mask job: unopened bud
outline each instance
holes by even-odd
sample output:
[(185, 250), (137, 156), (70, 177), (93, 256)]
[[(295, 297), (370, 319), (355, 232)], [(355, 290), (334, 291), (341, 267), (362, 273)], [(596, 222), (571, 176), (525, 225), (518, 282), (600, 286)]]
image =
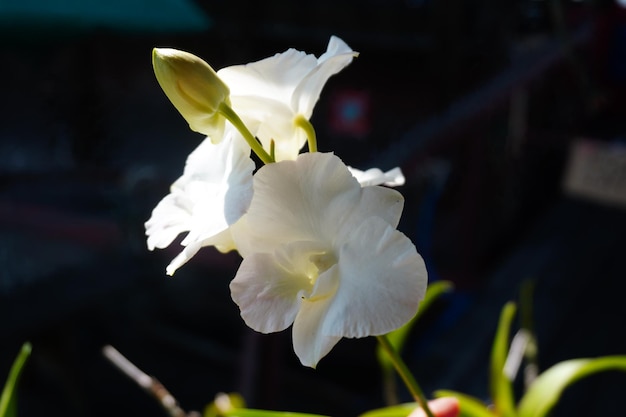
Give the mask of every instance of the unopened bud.
[(195, 131), (212, 137), (214, 141), (220, 141), (225, 119), (217, 113), (221, 103), (229, 104), (229, 88), (219, 77), (210, 65), (195, 55), (180, 50), (165, 48), (153, 48), (152, 63), (157, 80), (168, 98), (189, 124), (190, 128)]

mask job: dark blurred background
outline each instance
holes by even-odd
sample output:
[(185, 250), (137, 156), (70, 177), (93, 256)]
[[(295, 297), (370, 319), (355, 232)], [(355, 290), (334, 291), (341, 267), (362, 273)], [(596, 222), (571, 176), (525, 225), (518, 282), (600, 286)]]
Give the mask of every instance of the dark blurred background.
[[(339, 36), (362, 55), (328, 83), (313, 115), (321, 150), (331, 150), (357, 168), (401, 166), (407, 178), (405, 212), (400, 228), (413, 240), (427, 262), (431, 280), (449, 280), (456, 288), (437, 302), (412, 334), (403, 356), (428, 394), (437, 389), (456, 389), (487, 400), (488, 355), (500, 310), (506, 301), (519, 299), (521, 288), (532, 282), (534, 326), (538, 338), (540, 370), (565, 359), (626, 353), (626, 265), (626, 158), (623, 150), (626, 128), (626, 7), (615, 1), (527, 0), (318, 0), (314, 2), (197, 0), (1, 0), (0, 5), (2, 99), (0, 106), (0, 376), (3, 380), (22, 342), (29, 340), (34, 346), (20, 388), (19, 416), (55, 416), (166, 415), (156, 402), (103, 358), (100, 348), (110, 343), (144, 371), (158, 378), (177, 398), (185, 410), (201, 410), (219, 392), (240, 391), (251, 406), (349, 417), (384, 404), (380, 374), (374, 357), (375, 339), (342, 340), (315, 370), (301, 367), (292, 351), (290, 331), (260, 336), (244, 326), (227, 287), (240, 258), (205, 249), (170, 279), (164, 269), (179, 247), (153, 252), (146, 250), (143, 223), (183, 169), (186, 156), (201, 141), (167, 100), (153, 76), (149, 55), (154, 46), (182, 48), (201, 56), (215, 68), (254, 61), (293, 47), (320, 56), (332, 34)], [(566, 392), (554, 415), (620, 415), (626, 375), (609, 373), (583, 380)], [(575, 149), (583, 149), (581, 163), (573, 164)], [(410, 399), (399, 383), (398, 394), (403, 401)]]

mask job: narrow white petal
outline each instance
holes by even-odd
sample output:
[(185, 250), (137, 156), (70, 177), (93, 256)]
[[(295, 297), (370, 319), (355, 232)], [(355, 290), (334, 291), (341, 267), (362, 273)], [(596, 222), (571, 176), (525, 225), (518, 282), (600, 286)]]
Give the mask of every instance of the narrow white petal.
[(178, 269), (194, 256), (201, 248), (201, 242), (191, 242), (190, 244), (186, 245), (182, 251), (173, 259), (167, 267), (166, 270), (167, 275), (172, 276), (175, 272)]
[(404, 185), (405, 183), (405, 178), (400, 168), (396, 167), (388, 171), (384, 172), (378, 168), (371, 168), (365, 171), (363, 171), (350, 167), (348, 167), (353, 176), (357, 179), (362, 186), (384, 185), (392, 187)]
[(329, 42), (326, 53), (321, 56), (318, 61), (318, 65), (309, 72), (300, 82), (295, 89), (292, 98), (292, 106), (297, 114), (301, 114), (308, 118), (312, 115), (313, 109), (319, 98), (322, 89), (330, 77), (336, 74), (352, 62), (353, 58), (358, 54), (340, 39), (333, 36)]
[(183, 201), (177, 201), (177, 196), (173, 194), (169, 194), (159, 202), (153, 211), (149, 220), (145, 224), (147, 239), (147, 245), (149, 250), (168, 247), (179, 234), (189, 230), (189, 213)]

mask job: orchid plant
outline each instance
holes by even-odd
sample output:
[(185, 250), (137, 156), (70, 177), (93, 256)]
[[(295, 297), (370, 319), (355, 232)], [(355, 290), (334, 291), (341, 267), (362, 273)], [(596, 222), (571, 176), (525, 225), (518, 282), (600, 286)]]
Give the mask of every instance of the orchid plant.
[[(148, 250), (167, 248), (182, 234), (182, 250), (164, 270), (171, 276), (204, 247), (212, 246), (222, 252), (237, 251), (243, 260), (228, 287), (245, 323), (257, 332), (272, 333), (292, 328), (293, 350), (303, 366), (314, 368), (342, 338), (376, 337), (379, 342), (378, 358), (384, 380), (387, 407), (366, 412), (360, 417), (455, 417), (459, 415), (477, 417), (547, 417), (565, 389), (580, 378), (604, 370), (626, 370), (625, 356), (570, 360), (556, 365), (539, 375), (517, 403), (514, 399), (511, 378), (505, 371), (505, 363), (515, 355), (509, 348), (509, 333), (516, 306), (512, 302), (504, 307), (492, 350), (490, 387), (493, 407), (457, 391), (437, 391), (430, 403), (400, 355), (408, 335), (423, 311), (451, 287), (448, 282), (429, 283), (424, 261), (409, 238), (398, 229), (405, 198), (394, 188), (406, 181), (399, 167), (383, 173), (378, 167), (362, 171), (346, 165), (337, 154), (318, 152), (315, 130), (310, 120), (325, 83), (359, 56), (343, 40), (333, 36), (320, 57), (292, 49), (256, 62), (214, 70), (208, 63), (191, 53), (173, 49), (154, 48), (151, 60), (160, 87), (192, 129), (205, 137), (188, 157), (182, 175), (171, 185), (170, 192), (156, 205), (145, 225)], [(246, 408), (245, 400), (236, 394), (220, 394), (204, 409), (204, 417), (303, 417), (311, 415)], [(163, 386), (134, 366), (109, 345), (103, 354), (161, 402), (171, 416), (187, 416)], [(11, 370), (0, 399), (0, 417), (16, 417), (16, 389), (22, 369), (31, 351), (30, 343), (25, 343)], [(393, 369), (397, 372), (415, 401), (404, 404), (396, 404)]]
[[(242, 257), (241, 265), (230, 285), (231, 295), (247, 325), (260, 333), (278, 332), (292, 327), (293, 348), (302, 365), (314, 368), (342, 338), (378, 337), (384, 349), (393, 350), (385, 335), (401, 327), (414, 317), (427, 288), (427, 272), (422, 258), (409, 238), (397, 229), (404, 203), (404, 197), (391, 187), (405, 183), (400, 168), (384, 172), (376, 168), (363, 171), (347, 166), (336, 154), (318, 152), (315, 130), (310, 121), (316, 103), (327, 80), (348, 65), (359, 54), (334, 35), (320, 58), (292, 49), (252, 63), (227, 67), (216, 71), (205, 61), (185, 51), (155, 48), (152, 56), (155, 75), (164, 92), (192, 129), (207, 137), (189, 156), (182, 176), (173, 183), (170, 192), (155, 208), (145, 226), (149, 250), (168, 247), (181, 233), (187, 233), (181, 242), (183, 249), (165, 269), (171, 276), (203, 247), (213, 246), (224, 253), (235, 249)], [(428, 411), (425, 398), (415, 381), (405, 378), (418, 402)], [(404, 375), (406, 371), (396, 354), (393, 361)], [(263, 164), (258, 167), (252, 154)]]

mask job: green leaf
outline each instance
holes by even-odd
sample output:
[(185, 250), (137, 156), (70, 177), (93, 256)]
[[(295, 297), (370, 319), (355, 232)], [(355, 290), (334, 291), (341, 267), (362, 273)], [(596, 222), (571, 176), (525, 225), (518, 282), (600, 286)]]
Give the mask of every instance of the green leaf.
[(604, 356), (606, 357), (573, 359), (557, 363), (540, 374), (524, 395), (520, 401), (518, 409), (520, 417), (546, 417), (559, 400), (564, 390), (577, 381), (592, 374), (604, 371), (626, 371), (626, 356)]
[(372, 410), (367, 411), (358, 417), (406, 417), (414, 410), (419, 407), (419, 404), (415, 402), (410, 402)]
[[(387, 334), (387, 338), (396, 351), (400, 353), (402, 350), (409, 334), (414, 325), (419, 319), (440, 296), (452, 289), (452, 284), (447, 281), (437, 281), (428, 285), (424, 299), (420, 303), (417, 313), (412, 319), (403, 326)], [(385, 351), (378, 344), (377, 351), (377, 357), (381, 367), (387, 370), (393, 370), (393, 364)]]
[(455, 397), (459, 402), (460, 413), (458, 417), (494, 417), (498, 416), (483, 403), (480, 399), (459, 392), (448, 390), (438, 390), (434, 392), (434, 397), (438, 398), (445, 397)]
[(20, 352), (13, 363), (11, 368), (0, 398), (0, 417), (16, 417), (17, 413), (16, 402), (16, 395), (18, 383), (24, 366), (32, 350), (31, 344), (27, 342), (22, 345)]
[(240, 408), (233, 408), (224, 414), (225, 416), (230, 417), (327, 417), (321, 415), (315, 414), (301, 413), (285, 411), (263, 410), (258, 409)]
[(504, 367), (509, 349), (511, 325), (516, 312), (516, 304), (508, 301), (502, 309), (491, 353), (490, 380), (489, 379), (491, 397), (498, 415), (505, 417), (511, 417), (516, 416), (515, 399), (513, 393), (512, 383), (504, 372)]

